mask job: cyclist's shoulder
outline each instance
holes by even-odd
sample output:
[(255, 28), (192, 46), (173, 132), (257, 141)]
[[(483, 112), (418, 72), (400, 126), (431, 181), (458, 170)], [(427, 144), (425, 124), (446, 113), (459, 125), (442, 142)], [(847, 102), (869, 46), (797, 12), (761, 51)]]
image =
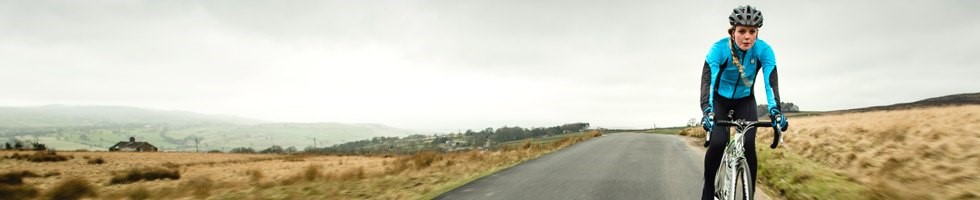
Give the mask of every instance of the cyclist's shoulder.
[(756, 44), (754, 45), (759, 45), (761, 47), (767, 48), (767, 49), (772, 47), (764, 40), (760, 38), (756, 40)]
[(772, 57), (773, 53), (772, 47), (766, 42), (765, 41), (761, 39), (757, 39), (752, 50), (756, 52), (753, 54), (760, 55), (761, 55), (765, 57)]
[(713, 60), (720, 61), (725, 59), (730, 56), (730, 51), (729, 46), (728, 39), (727, 37), (719, 40), (713, 43), (708, 54), (708, 58), (709, 60)]

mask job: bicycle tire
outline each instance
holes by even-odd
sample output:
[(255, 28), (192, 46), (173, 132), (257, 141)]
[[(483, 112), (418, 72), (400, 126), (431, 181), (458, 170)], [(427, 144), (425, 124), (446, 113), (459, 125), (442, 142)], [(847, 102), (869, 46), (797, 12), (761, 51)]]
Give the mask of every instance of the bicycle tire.
[(728, 170), (727, 166), (728, 155), (724, 154), (721, 162), (719, 163), (719, 167), (715, 174), (715, 180), (714, 184), (715, 190), (713, 193), (716, 198), (723, 199), (728, 199), (727, 193), (734, 192), (733, 188), (729, 188), (729, 186), (726, 180), (728, 177)]
[(742, 199), (746, 200), (750, 200), (754, 199), (754, 186), (753, 188), (754, 183), (751, 176), (751, 170), (748, 166), (746, 160), (740, 160), (740, 166), (737, 171), (738, 176), (737, 181), (741, 180), (741, 188), (736, 188), (742, 191)]

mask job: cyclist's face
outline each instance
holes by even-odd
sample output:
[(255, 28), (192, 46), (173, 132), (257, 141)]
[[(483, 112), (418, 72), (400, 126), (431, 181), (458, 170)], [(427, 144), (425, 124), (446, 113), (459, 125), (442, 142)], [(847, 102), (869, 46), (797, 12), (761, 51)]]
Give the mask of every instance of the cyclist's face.
[(732, 34), (735, 41), (737, 45), (740, 49), (744, 51), (750, 49), (754, 44), (757, 38), (758, 31), (758, 27), (744, 26), (736, 26)]

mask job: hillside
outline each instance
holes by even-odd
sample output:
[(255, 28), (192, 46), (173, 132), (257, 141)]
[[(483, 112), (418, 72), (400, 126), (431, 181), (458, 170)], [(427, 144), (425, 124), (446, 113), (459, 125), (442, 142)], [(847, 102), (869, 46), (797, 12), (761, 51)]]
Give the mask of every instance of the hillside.
[[(809, 111), (789, 112), (785, 114), (790, 118), (841, 114), (845, 114), (863, 112), (891, 110), (902, 110), (916, 108), (938, 107), (943, 106), (970, 105), (980, 105), (980, 93), (964, 93), (931, 98), (921, 100), (912, 102), (892, 104), (893, 105), (875, 106), (869, 107), (848, 109), (829, 111)], [(760, 119), (768, 119), (768, 114), (766, 113), (760, 113)]]
[[(37, 107), (0, 107), (0, 142), (25, 141), (39, 141), (51, 148), (63, 150), (88, 149), (93, 150), (104, 150), (118, 142), (133, 137), (140, 141), (146, 141), (166, 151), (194, 151), (196, 147), (203, 151), (210, 150), (227, 150), (238, 147), (249, 147), (259, 150), (278, 144), (284, 148), (292, 146), (300, 150), (314, 145), (313, 139), (316, 138), (318, 147), (375, 137), (408, 136), (412, 131), (375, 124), (305, 123), (274, 123), (230, 116), (208, 115), (179, 111), (163, 111), (126, 107), (98, 106), (62, 106), (56, 105)], [(199, 138), (196, 144), (194, 138)]]
[(0, 107), (0, 127), (7, 128), (31, 128), (77, 126), (103, 126), (136, 124), (140, 125), (155, 124), (186, 125), (225, 124), (236, 124), (243, 125), (264, 123), (264, 121), (231, 116), (217, 115), (208, 115), (182, 111), (166, 111), (117, 106), (81, 106), (49, 105), (48, 106), (26, 107)]
[(966, 93), (962, 94), (957, 94), (925, 99), (919, 101), (882, 106), (878, 106), (834, 111), (828, 112), (831, 113), (865, 112), (871, 111), (890, 110), (901, 110), (905, 109), (929, 107), (962, 105), (980, 105), (980, 93)]

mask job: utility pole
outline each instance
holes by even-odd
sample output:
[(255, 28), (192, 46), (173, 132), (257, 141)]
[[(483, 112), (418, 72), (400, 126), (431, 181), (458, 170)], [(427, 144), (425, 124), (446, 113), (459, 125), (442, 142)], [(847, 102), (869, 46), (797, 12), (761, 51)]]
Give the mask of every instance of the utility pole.
[(308, 139), (312, 139), (313, 141), (313, 150), (316, 150), (317, 146), (317, 141), (316, 137), (305, 137)]

